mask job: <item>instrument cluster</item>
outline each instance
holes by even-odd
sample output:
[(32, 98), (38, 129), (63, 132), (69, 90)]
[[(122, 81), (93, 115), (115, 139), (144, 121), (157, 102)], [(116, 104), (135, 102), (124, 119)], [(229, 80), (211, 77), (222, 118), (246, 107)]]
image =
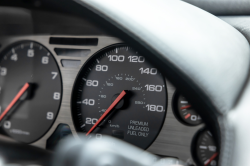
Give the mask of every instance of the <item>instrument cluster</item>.
[(4, 37), (0, 39), (0, 88), (0, 130), (1, 134), (9, 136), (17, 141), (52, 150), (56, 143), (66, 135), (71, 134), (75, 136), (81, 134), (101, 140), (103, 134), (112, 136), (162, 156), (173, 156), (189, 162), (193, 160), (200, 165), (216, 165), (219, 151), (211, 133), (204, 126), (200, 117), (186, 98), (182, 95), (172, 86), (155, 66), (136, 50), (115, 37), (93, 36), (78, 37), (44, 36), (19, 36), (15, 37)]

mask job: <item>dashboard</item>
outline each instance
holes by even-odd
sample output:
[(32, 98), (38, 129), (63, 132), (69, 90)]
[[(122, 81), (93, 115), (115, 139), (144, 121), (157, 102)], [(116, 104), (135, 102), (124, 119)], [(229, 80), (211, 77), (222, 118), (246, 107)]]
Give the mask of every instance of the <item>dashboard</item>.
[[(56, 87), (62, 86), (60, 92), (60, 88), (54, 91), (62, 94), (61, 99), (61, 103), (54, 109), (58, 108), (58, 114), (55, 109), (55, 117), (53, 124), (50, 124), (49, 130), (48, 130), (37, 140), (31, 142), (31, 144), (42, 148), (46, 148), (47, 141), (49, 138), (60, 124), (64, 124), (68, 125), (73, 135), (77, 137), (77, 132), (76, 125), (74, 125), (71, 109), (71, 99), (73, 91), (73, 87), (82, 66), (97, 52), (109, 46), (122, 43), (118, 38), (106, 36), (57, 36), (44, 35), (40, 36), (29, 36), (1, 37), (0, 41), (2, 45), (0, 52), (13, 45), (27, 44), (29, 48), (31, 43), (38, 43), (44, 47), (49, 51), (54, 58), (61, 74), (61, 82), (58, 80)], [(162, 115), (164, 117), (162, 128), (161, 128), (159, 133), (154, 141), (147, 149), (149, 151), (162, 156), (174, 156), (184, 160), (191, 160), (190, 148), (192, 139), (194, 135), (203, 125), (191, 126), (186, 125), (177, 120), (172, 109), (173, 97), (176, 90), (174, 86), (164, 77), (164, 82), (166, 85), (167, 97), (165, 97), (167, 106), (166, 111), (166, 116)], [(78, 46), (55, 44), (50, 44), (51, 38), (76, 39), (98, 39), (98, 44), (95, 46)], [(66, 55), (61, 55), (56, 52), (57, 49), (76, 50), (90, 50), (86, 53), (78, 53), (77, 56), (74, 56), (75, 53), (69, 53), (65, 51)], [(23, 143), (27, 140), (23, 140), (20, 138)], [(46, 102), (51, 103), (52, 97), (51, 100)], [(51, 78), (55, 75), (51, 74)], [(53, 85), (45, 85), (49, 87)], [(154, 121), (150, 123), (157, 123)]]
[[(109, 117), (101, 121), (99, 125), (104, 122), (113, 126), (110, 131), (106, 128), (102, 129), (97, 137), (101, 137), (100, 133), (111, 135), (124, 140), (155, 154), (164, 157), (174, 157), (192, 164), (216, 164), (216, 161), (212, 162), (218, 155), (218, 150), (210, 132), (206, 130), (202, 120), (190, 104), (167, 79), (157, 70), (157, 66), (153, 66), (133, 48), (118, 38), (107, 33), (91, 23), (72, 16), (56, 13), (49, 13), (37, 11), (31, 11), (18, 8), (14, 10), (31, 21), (32, 26), (29, 33), (26, 29), (14, 35), (7, 35), (11, 31), (16, 32), (15, 21), (1, 26), (7, 32), (0, 36), (0, 68), (1, 72), (0, 81), (0, 108), (1, 118), (6, 118), (2, 126), (1, 134), (7, 135), (21, 142), (45, 149), (53, 150), (59, 135), (72, 135), (77, 138), (79, 133), (85, 133), (92, 132), (92, 127), (99, 122), (99, 117), (105, 115), (109, 105), (116, 101), (122, 90), (127, 90), (126, 95), (132, 95), (133, 105), (124, 99), (118, 100), (119, 104), (111, 108), (127, 110), (131, 109), (138, 112), (128, 112), (121, 115), (115, 123), (111, 123)], [(35, 105), (30, 104), (17, 106), (13, 109), (23, 109), (20, 113), (14, 111), (6, 117), (3, 113), (17, 92), (22, 92), (17, 100), (27, 100)], [(40, 81), (36, 86), (30, 81), (22, 80), (28, 76)], [(126, 119), (130, 124), (136, 124), (130, 127), (130, 132), (126, 129), (122, 123)], [(138, 130), (142, 131), (139, 138), (139, 132), (131, 129), (139, 123), (143, 123)], [(36, 100), (32, 100), (35, 98), (33, 92), (25, 91), (29, 88), (35, 91), (36, 96), (41, 96)], [(24, 109), (37, 111), (35, 115)], [(113, 99), (107, 103), (106, 96)], [(29, 57), (36, 60), (28, 62)], [(27, 25), (20, 23), (19, 28)], [(18, 84), (17, 91), (12, 89)], [(25, 59), (17, 55), (26, 55)], [(146, 102), (144, 102), (143, 96), (147, 96)], [(16, 65), (19, 60), (22, 66)], [(147, 129), (148, 123), (153, 125)], [(37, 54), (40, 59), (34, 58)], [(100, 99), (100, 108), (97, 105)], [(8, 74), (12, 75), (6, 80)], [(126, 104), (132, 107), (126, 108)], [(137, 118), (141, 120), (132, 121)], [(50, 17), (50, 21), (45, 20)], [(134, 92), (129, 94), (129, 90)], [(17, 127), (13, 129), (15, 123)], [(148, 134), (153, 137), (148, 138)]]

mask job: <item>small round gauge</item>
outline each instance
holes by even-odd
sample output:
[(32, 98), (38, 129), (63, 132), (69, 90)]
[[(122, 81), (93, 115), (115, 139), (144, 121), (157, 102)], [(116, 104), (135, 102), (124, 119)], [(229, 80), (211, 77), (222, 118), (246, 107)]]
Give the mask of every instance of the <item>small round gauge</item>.
[(165, 119), (167, 104), (167, 96), (165, 80), (159, 71), (153, 66), (141, 55), (128, 46), (121, 44), (108, 47), (98, 52), (89, 59), (83, 66), (78, 75), (73, 89), (72, 100), (72, 113), (75, 125), (77, 130), (83, 132), (87, 135), (91, 133), (97, 138), (101, 138), (103, 134), (113, 136), (135, 145), (141, 148), (146, 149), (155, 139), (160, 131)]
[(176, 117), (180, 122), (186, 124), (184, 125), (194, 126), (198, 125), (202, 123), (202, 120), (198, 113), (192, 108), (192, 106), (186, 98), (177, 91), (176, 91), (174, 95), (172, 105), (173, 107), (173, 111)]
[(219, 152), (217, 146), (215, 142), (212, 134), (209, 130), (205, 129), (203, 129), (197, 132), (195, 136), (192, 143), (192, 154), (195, 161), (198, 165), (210, 166), (214, 166), (218, 165), (218, 158)]
[(31, 143), (35, 141), (45, 134), (52, 125), (56, 117), (60, 107), (62, 91), (61, 76), (58, 66), (52, 54), (43, 46), (37, 42), (29, 41), (23, 41), (14, 44), (7, 48), (0, 54), (0, 118), (1, 132), (13, 138), (18, 141), (26, 143)]

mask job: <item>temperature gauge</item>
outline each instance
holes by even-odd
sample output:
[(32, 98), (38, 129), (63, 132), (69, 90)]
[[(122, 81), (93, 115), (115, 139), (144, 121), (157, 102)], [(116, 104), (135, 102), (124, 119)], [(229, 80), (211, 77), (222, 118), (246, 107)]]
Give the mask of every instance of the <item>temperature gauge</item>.
[(192, 154), (194, 159), (197, 164), (197, 165), (212, 166), (217, 166), (218, 164), (218, 158), (219, 154), (218, 149), (214, 140), (212, 133), (206, 129), (203, 129), (199, 131), (198, 132), (194, 138), (192, 144)]
[(173, 100), (172, 107), (173, 105), (173, 111), (177, 119), (182, 123), (186, 125), (193, 126), (194, 126), (198, 125), (202, 123), (202, 120), (198, 113), (194, 110), (192, 106), (187, 99), (178, 92), (176, 91), (174, 95)]

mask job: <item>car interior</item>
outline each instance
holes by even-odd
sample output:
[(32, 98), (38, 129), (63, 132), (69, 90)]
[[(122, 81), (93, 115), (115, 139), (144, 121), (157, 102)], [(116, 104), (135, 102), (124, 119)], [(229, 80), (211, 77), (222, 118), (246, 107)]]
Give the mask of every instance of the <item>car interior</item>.
[(249, 121), (250, 111), (250, 82), (249, 78), (250, 62), (250, 1), (244, 0), (98, 0), (0, 0), (0, 166), (31, 166), (35, 165), (48, 166), (147, 166), (231, 166), (250, 165)]

